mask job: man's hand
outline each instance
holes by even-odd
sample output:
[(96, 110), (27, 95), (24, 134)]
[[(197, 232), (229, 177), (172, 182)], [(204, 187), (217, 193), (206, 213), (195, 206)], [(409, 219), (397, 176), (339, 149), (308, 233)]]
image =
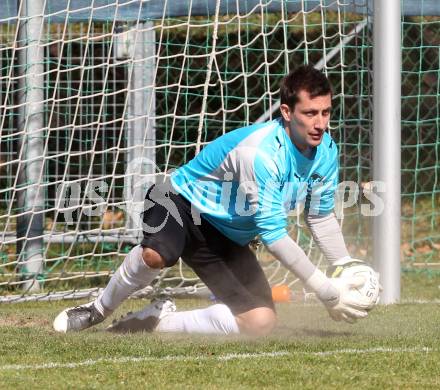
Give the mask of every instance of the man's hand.
[(323, 301), (323, 302), (327, 309), (331, 318), (336, 321), (340, 321), (343, 320), (349, 323), (354, 323), (358, 319), (367, 317), (368, 314), (366, 310), (369, 306), (369, 302), (354, 294), (351, 294), (351, 290), (362, 286), (365, 282), (364, 277), (351, 277), (349, 278), (340, 277), (329, 279), (331, 283), (339, 292), (339, 300)]

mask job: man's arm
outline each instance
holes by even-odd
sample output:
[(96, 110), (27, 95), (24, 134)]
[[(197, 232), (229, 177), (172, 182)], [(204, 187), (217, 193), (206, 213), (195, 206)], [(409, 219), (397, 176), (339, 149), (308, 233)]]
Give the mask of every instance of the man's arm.
[(331, 265), (342, 265), (350, 261), (351, 258), (346, 247), (340, 226), (333, 211), (332, 213), (325, 215), (313, 215), (305, 214), (305, 221), (310, 230), (315, 241), (323, 254)]
[(344, 280), (330, 279), (316, 267), (308, 258), (302, 249), (287, 235), (270, 244), (266, 244), (267, 249), (288, 269), (296, 275), (302, 280), (305, 286), (315, 292), (317, 296), (326, 307), (331, 317), (336, 320), (344, 320), (348, 322), (353, 322), (357, 319), (366, 317), (367, 313), (364, 309), (366, 307), (366, 302), (354, 301), (350, 293), (350, 289), (357, 286), (357, 281), (353, 280)]
[(250, 202), (255, 206), (257, 211), (254, 215), (254, 221), (260, 232), (260, 238), (272, 254), (289, 270), (299, 277), (307, 288), (314, 292), (327, 308), (331, 317), (336, 320), (343, 320), (353, 323), (356, 319), (366, 317), (367, 313), (364, 309), (367, 305), (363, 302), (353, 300), (350, 289), (359, 286), (355, 280), (330, 279), (311, 262), (303, 251), (288, 235), (286, 229), (287, 220), (283, 204), (283, 198), (277, 182), (279, 175), (279, 168), (282, 164), (273, 163), (270, 158), (265, 158), (260, 153), (253, 162), (255, 168), (251, 171), (255, 176), (255, 186), (254, 191), (248, 191)]
[(312, 289), (317, 295), (320, 300), (324, 302), (332, 302), (336, 303), (339, 297), (338, 290), (332, 285), (330, 281), (309, 259), (303, 250), (287, 235), (273, 243), (266, 246), (270, 253), (272, 253), (283, 265), (297, 276), (304, 284)]

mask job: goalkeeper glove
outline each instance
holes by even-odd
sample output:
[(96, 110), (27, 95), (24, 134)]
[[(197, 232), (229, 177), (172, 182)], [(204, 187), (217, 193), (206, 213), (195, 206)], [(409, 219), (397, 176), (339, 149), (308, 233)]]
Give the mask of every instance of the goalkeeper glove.
[(342, 262), (337, 261), (326, 269), (326, 276), (330, 278), (338, 278), (341, 274), (344, 269), (350, 267), (354, 265), (358, 265), (362, 264), (366, 265), (367, 264), (363, 261), (358, 259), (348, 258), (346, 261)]
[(356, 299), (355, 295), (351, 294), (351, 290), (362, 285), (365, 281), (363, 277), (354, 276), (335, 278), (329, 278), (322, 273), (318, 268), (314, 272), (305, 283), (306, 286), (316, 293), (317, 296), (326, 307), (332, 319), (338, 321), (343, 320), (350, 323), (354, 322), (359, 318), (363, 318), (367, 316), (367, 312), (364, 308), (368, 307), (367, 302), (363, 302), (362, 299)]
[(343, 320), (349, 323), (355, 323), (357, 319), (363, 318), (367, 317), (368, 314), (366, 309), (369, 307), (369, 302), (361, 298), (351, 294), (351, 290), (361, 287), (365, 282), (364, 277), (352, 277), (348, 278), (329, 278), (331, 285), (339, 291), (339, 298), (337, 302), (323, 302), (331, 318), (336, 321), (340, 321)]

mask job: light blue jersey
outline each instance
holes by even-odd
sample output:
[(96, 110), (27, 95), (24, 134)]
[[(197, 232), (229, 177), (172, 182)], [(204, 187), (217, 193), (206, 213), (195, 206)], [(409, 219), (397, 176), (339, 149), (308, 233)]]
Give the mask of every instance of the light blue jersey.
[(193, 208), (228, 238), (241, 245), (245, 245), (257, 236), (267, 245), (287, 235), (287, 213), (299, 203), (303, 203), (310, 214), (328, 214), (334, 209), (334, 195), (338, 182), (338, 154), (336, 145), (328, 133), (324, 134), (322, 143), (316, 148), (313, 158), (303, 156), (287, 135), (280, 118), (266, 123), (253, 125), (235, 130), (220, 137), (209, 144), (192, 160), (172, 173), (171, 182), (176, 191), (193, 204)]

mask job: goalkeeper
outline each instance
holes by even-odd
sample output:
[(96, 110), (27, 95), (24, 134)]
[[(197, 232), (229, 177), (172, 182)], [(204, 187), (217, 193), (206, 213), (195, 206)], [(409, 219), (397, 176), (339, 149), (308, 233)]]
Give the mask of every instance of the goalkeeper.
[(276, 314), (269, 284), (254, 254), (249, 248), (248, 243), (258, 236), (272, 254), (302, 281), (308, 289), (314, 291), (333, 319), (351, 322), (367, 316), (367, 303), (349, 292), (361, 282), (356, 279), (329, 278), (313, 265), (304, 252), (287, 234), (287, 213), (301, 202), (305, 202), (305, 219), (318, 245), (332, 266), (343, 265), (353, 261), (347, 251), (340, 227), (333, 212), (335, 191), (338, 183), (338, 157), (337, 146), (327, 132), (331, 110), (332, 91), (328, 79), (319, 71), (310, 66), (302, 66), (288, 74), (280, 84), (281, 118), (261, 124), (256, 124), (227, 133), (209, 144), (192, 160), (171, 174), (169, 185), (155, 185), (148, 191), (143, 217), (144, 240), (130, 251), (102, 293), (95, 301), (62, 311), (54, 321), (54, 329), (61, 332), (81, 330), (101, 322), (134, 292), (149, 285), (164, 267), (171, 267), (181, 258), (203, 281), (221, 303), (203, 309), (177, 312), (172, 301), (159, 299), (139, 312), (130, 313), (109, 327), (111, 331), (150, 331), (216, 334), (244, 333), (264, 336), (272, 330), (276, 322)]

